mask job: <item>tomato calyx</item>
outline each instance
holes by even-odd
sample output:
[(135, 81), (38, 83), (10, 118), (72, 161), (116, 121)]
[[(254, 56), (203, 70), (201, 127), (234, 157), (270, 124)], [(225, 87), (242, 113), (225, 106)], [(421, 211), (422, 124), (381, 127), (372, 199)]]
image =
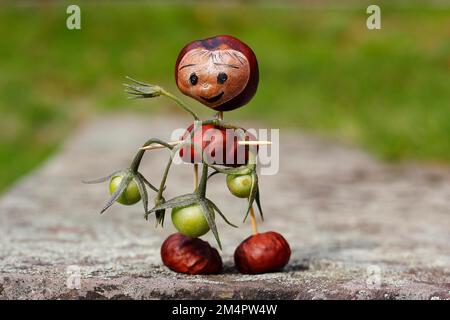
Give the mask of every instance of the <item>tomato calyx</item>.
[[(162, 225), (160, 226), (163, 227), (165, 216), (166, 209), (165, 211), (165, 209), (155, 210), (156, 224), (156, 228), (158, 225)], [(163, 204), (166, 202), (165, 198), (161, 195), (159, 198), (158, 195), (155, 199), (155, 206), (158, 206)], [(147, 221), (148, 219), (148, 209), (146, 209), (144, 215), (144, 217)]]
[(214, 202), (206, 197), (206, 189), (208, 173), (208, 164), (203, 164), (202, 174), (198, 188), (192, 193), (175, 197), (154, 207), (146, 212), (147, 216), (148, 214), (162, 210), (171, 209), (179, 207), (185, 207), (193, 205), (199, 205), (209, 226), (217, 242), (220, 249), (222, 249), (221, 243), (215, 220), (215, 213), (219, 214), (226, 223), (231, 226), (237, 228), (237, 226), (230, 222), (221, 211)]
[(256, 160), (253, 154), (250, 154), (249, 163), (245, 165), (235, 168), (224, 167), (213, 165), (207, 165), (215, 170), (215, 171), (208, 176), (208, 179), (217, 174), (234, 175), (238, 176), (243, 175), (250, 175), (252, 179), (252, 183), (250, 189), (248, 200), (248, 205), (244, 217), (243, 222), (245, 222), (247, 218), (254, 202), (256, 204), (262, 220), (264, 220), (264, 218), (260, 199), (260, 195), (258, 181), (258, 177), (256, 169)]
[(94, 184), (109, 181), (115, 178), (120, 177), (120, 183), (111, 195), (110, 199), (108, 201), (100, 211), (101, 214), (105, 212), (109, 208), (124, 194), (132, 182), (136, 183), (139, 191), (140, 198), (142, 199), (144, 210), (148, 210), (148, 196), (147, 187), (155, 191), (159, 190), (149, 182), (142, 174), (138, 172), (134, 172), (130, 169), (124, 170), (116, 171), (107, 176), (100, 178), (92, 180), (83, 181), (84, 183), (89, 184)]
[[(147, 187), (158, 193), (160, 199), (162, 196), (162, 192), (166, 186), (163, 183), (160, 189), (157, 188), (146, 179), (138, 170), (145, 151), (146, 150), (139, 150), (133, 159), (129, 169), (116, 171), (109, 175), (98, 179), (83, 181), (84, 183), (91, 184), (99, 183), (107, 181), (117, 176), (120, 176), (121, 180), (119, 185), (115, 189), (107, 203), (103, 207), (100, 212), (102, 214), (116, 202), (126, 191), (132, 181), (136, 183), (144, 208), (144, 212), (148, 212), (148, 196)], [(156, 143), (170, 149), (174, 147), (159, 139), (154, 138), (147, 141), (143, 146), (150, 145)], [(156, 216), (159, 217), (158, 221), (163, 221), (163, 216), (161, 219), (161, 212)], [(164, 178), (163, 181), (165, 183)]]

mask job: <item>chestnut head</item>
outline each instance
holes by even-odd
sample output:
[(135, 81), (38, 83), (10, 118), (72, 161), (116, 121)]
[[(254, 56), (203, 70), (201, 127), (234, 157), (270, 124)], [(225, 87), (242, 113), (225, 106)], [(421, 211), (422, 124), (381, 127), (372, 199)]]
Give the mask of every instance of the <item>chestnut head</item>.
[(177, 85), (181, 92), (197, 100), (207, 106), (218, 111), (229, 111), (240, 107), (249, 102), (256, 92), (259, 79), (259, 71), (256, 57), (251, 48), (237, 38), (227, 35), (221, 35), (215, 37), (191, 42), (182, 49), (177, 58), (175, 69), (175, 77)]

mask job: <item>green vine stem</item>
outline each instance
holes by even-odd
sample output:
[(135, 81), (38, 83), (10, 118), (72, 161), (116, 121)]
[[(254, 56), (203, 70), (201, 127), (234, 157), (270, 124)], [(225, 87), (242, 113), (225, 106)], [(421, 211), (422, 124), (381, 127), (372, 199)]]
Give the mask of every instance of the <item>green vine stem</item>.
[(198, 120), (199, 118), (195, 112), (193, 112), (191, 108), (184, 102), (174, 95), (170, 93), (161, 87), (157, 85), (148, 84), (132, 78), (128, 76), (126, 78), (135, 84), (131, 84), (125, 83), (123, 84), (125, 88), (125, 92), (131, 95), (130, 99), (143, 98), (152, 98), (157, 97), (163, 95), (171, 99), (177, 103), (182, 108), (193, 116), (195, 120)]
[[(146, 150), (145, 150), (140, 149), (136, 154), (130, 166), (130, 170), (134, 173), (137, 173), (138, 170), (144, 154)], [(147, 141), (142, 147), (150, 146), (151, 145), (156, 143), (162, 145), (167, 148), (171, 150), (173, 149), (173, 146), (162, 140), (156, 138), (152, 138)]]
[(169, 158), (169, 160), (165, 168), (160, 185), (160, 187), (157, 194), (156, 199), (161, 199), (162, 197), (163, 190), (164, 190), (168, 175), (173, 161), (172, 157), (173, 153), (172, 153)]
[(198, 121), (199, 119), (198, 115), (184, 102), (180, 99), (174, 95), (162, 88), (161, 89), (161, 94), (173, 100), (174, 101), (186, 111), (192, 115), (194, 119), (194, 120)]
[(206, 189), (208, 173), (208, 165), (205, 163), (203, 163), (202, 166), (202, 173), (201, 178), (197, 191), (200, 197), (203, 198), (205, 197), (206, 193)]
[(224, 121), (220, 119), (216, 118), (217, 119), (213, 119), (202, 121), (202, 125), (212, 125), (221, 127), (227, 129), (241, 129), (245, 131), (247, 131), (242, 127), (240, 127), (230, 123)]

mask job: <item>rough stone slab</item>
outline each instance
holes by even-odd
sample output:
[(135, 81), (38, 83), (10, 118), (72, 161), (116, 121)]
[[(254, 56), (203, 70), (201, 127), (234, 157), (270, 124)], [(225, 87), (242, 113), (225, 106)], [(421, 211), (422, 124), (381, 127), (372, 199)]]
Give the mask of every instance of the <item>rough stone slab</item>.
[[(83, 185), (80, 181), (85, 178), (98, 177), (127, 166), (135, 150), (143, 141), (152, 136), (168, 139), (172, 128), (185, 127), (188, 121), (181, 119), (170, 120), (162, 117), (114, 116), (87, 124), (63, 147), (60, 153), (35, 172), (23, 179), (0, 199), (0, 299), (45, 299), (74, 298), (120, 299), (213, 298), (324, 299), (448, 299), (450, 295), (450, 169), (410, 166), (389, 166), (378, 162), (363, 152), (295, 132), (281, 130), (281, 167), (278, 176), (262, 176), (262, 196), (267, 220), (259, 226), (261, 230), (275, 230), (283, 234), (291, 244), (293, 253), (289, 266), (284, 272), (253, 276), (239, 275), (233, 267), (232, 255), (235, 247), (251, 232), (248, 223), (237, 229), (218, 224), (224, 246), (222, 254), (226, 266), (224, 274), (213, 276), (185, 276), (168, 271), (160, 262), (159, 247), (163, 240), (174, 231), (168, 216), (165, 229), (154, 229), (154, 221), (143, 221), (141, 206), (125, 207), (116, 205), (102, 216), (97, 213), (108, 197), (106, 185)], [(222, 177), (216, 177), (208, 191), (235, 224), (242, 220), (245, 201), (238, 201), (229, 195)], [(169, 196), (191, 191), (191, 171), (188, 166), (176, 166), (169, 179)], [(164, 151), (154, 151), (144, 158), (143, 172), (153, 181), (158, 181), (167, 156)], [(72, 289), (66, 285), (74, 268), (80, 268), (81, 289)], [(370, 279), (380, 280), (378, 285), (370, 285)], [(380, 276), (370, 276), (371, 269)], [(215, 244), (209, 234), (206, 239)]]

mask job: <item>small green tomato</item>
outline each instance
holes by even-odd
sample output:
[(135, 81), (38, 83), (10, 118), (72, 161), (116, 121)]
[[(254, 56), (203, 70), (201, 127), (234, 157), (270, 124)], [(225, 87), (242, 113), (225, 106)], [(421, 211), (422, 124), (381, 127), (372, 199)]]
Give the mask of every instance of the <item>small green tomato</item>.
[(206, 219), (200, 206), (201, 205), (194, 204), (189, 206), (173, 208), (171, 213), (172, 221), (176, 229), (182, 234), (186, 236), (194, 238), (199, 237), (207, 233), (210, 229)]
[(252, 182), (252, 176), (250, 175), (235, 175), (229, 174), (226, 178), (227, 186), (231, 193), (237, 197), (242, 198), (248, 198), (250, 195), (251, 188)]
[[(137, 185), (135, 181), (133, 180), (132, 179), (122, 194), (116, 201), (124, 205), (131, 205), (137, 203), (141, 198), (141, 196)], [(109, 188), (110, 194), (112, 194), (116, 191), (120, 184), (122, 180), (122, 176), (113, 176), (110, 181)]]

